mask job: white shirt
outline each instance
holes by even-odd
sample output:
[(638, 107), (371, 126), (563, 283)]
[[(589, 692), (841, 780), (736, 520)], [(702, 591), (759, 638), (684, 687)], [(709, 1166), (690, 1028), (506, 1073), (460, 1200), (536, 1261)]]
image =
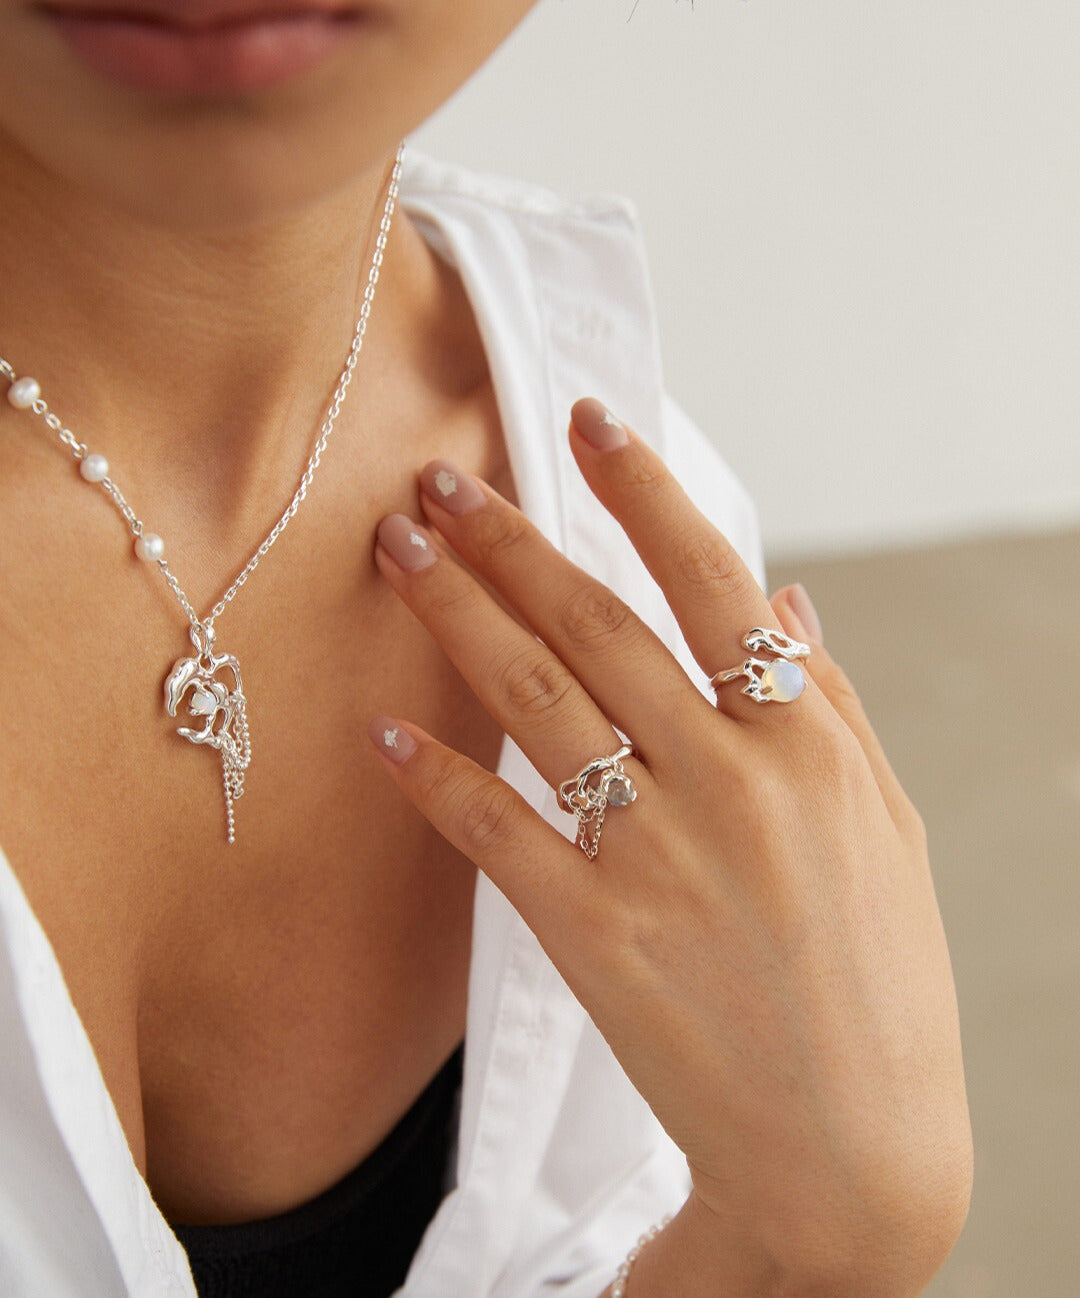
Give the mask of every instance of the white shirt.
[[(727, 464), (664, 389), (651, 289), (636, 211), (625, 197), (596, 194), (574, 202), (540, 186), (444, 163), (407, 148), (398, 198), (437, 253), (457, 267), (473, 307), (488, 358), (518, 496), (524, 511), (572, 560), (609, 584), (656, 629), (700, 687), (706, 689), (666, 604), (621, 531), (588, 490), (569, 451), (566, 433), (572, 401), (596, 395), (659, 449), (697, 502), (732, 542), (764, 587), (764, 569), (755, 508)], [(398, 1298), (597, 1298), (642, 1230), (683, 1203), (691, 1187), (687, 1165), (527, 926), (486, 875), (477, 873), (460, 1114), (444, 1199), (424, 1235)], [(187, 1260), (138, 1171), (54, 953), (4, 855), (0, 851), (0, 1296), (13, 1298), (196, 1298)], [(497, 771), (546, 819), (572, 838), (575, 823), (513, 742), (505, 738)], [(647, 807), (632, 807), (619, 814), (648, 815)]]

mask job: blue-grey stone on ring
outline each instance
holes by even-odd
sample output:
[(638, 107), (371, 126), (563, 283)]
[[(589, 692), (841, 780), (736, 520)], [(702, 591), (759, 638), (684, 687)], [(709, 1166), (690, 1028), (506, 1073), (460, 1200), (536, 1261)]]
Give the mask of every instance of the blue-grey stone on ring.
[(636, 799), (637, 792), (629, 776), (620, 771), (610, 775), (605, 782), (606, 794), (609, 802), (614, 806), (619, 807), (628, 805)]

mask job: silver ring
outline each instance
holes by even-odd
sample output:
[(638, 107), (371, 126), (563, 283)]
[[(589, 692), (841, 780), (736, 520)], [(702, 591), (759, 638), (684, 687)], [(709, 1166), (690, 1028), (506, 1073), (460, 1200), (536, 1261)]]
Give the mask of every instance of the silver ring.
[(593, 759), (574, 777), (560, 784), (558, 794), (559, 800), (578, 820), (576, 841), (591, 861), (598, 854), (600, 834), (608, 805), (619, 807), (628, 805), (636, 799), (637, 793), (632, 780), (622, 764), (622, 759), (634, 753), (632, 744), (623, 744), (615, 754)]
[(809, 658), (811, 646), (792, 639), (781, 632), (755, 626), (743, 638), (742, 643), (752, 653), (769, 652), (779, 656), (770, 660), (752, 656), (737, 667), (718, 672), (710, 680), (710, 684), (717, 694), (719, 685), (738, 678), (743, 678), (747, 681), (741, 692), (759, 702), (791, 702), (798, 698), (805, 688), (806, 678), (802, 669), (795, 660)]

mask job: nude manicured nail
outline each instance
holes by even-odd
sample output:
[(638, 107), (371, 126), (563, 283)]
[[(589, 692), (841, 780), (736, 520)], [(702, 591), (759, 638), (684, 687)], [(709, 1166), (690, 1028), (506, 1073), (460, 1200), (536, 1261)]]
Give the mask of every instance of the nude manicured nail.
[(403, 514), (391, 514), (384, 518), (377, 529), (378, 540), (400, 567), (410, 572), (415, 572), (427, 567), (436, 561), (437, 553), (430, 537), (424, 529)]
[(392, 717), (380, 716), (373, 719), (369, 726), (369, 736), (378, 750), (396, 764), (403, 764), (417, 748), (416, 740)]
[(601, 450), (613, 449), (626, 445), (629, 440), (629, 435), (624, 425), (597, 398), (587, 397), (575, 402), (571, 409), (571, 418), (575, 428), (594, 448)]
[(486, 503), (484, 494), (473, 478), (448, 460), (440, 459), (432, 462), (425, 467), (420, 476), (421, 489), (428, 497), (454, 515), (461, 515)]
[(800, 583), (796, 583), (791, 589), (790, 603), (811, 638), (823, 644), (823, 633), (821, 623), (816, 610), (804, 586)]

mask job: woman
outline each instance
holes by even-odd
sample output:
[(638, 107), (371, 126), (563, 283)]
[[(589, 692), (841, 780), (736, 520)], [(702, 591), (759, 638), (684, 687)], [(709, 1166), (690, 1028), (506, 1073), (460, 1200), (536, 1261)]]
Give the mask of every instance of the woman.
[(491, 1295), (909, 1295), (921, 1291), (956, 1242), (971, 1193), (971, 1144), (953, 983), (919, 817), (899, 786), (799, 587), (765, 597), (756, 521), (739, 483), (662, 387), (640, 236), (627, 203), (601, 195), (574, 204), (540, 188), (411, 155), (399, 143), (479, 65), (530, 8), (526, 0), (366, 4), (213, 0), (0, 0), (0, 247), (3, 402), (0, 885), (0, 1009), (6, 1046), (0, 1069), (0, 1288), (6, 1294)]

